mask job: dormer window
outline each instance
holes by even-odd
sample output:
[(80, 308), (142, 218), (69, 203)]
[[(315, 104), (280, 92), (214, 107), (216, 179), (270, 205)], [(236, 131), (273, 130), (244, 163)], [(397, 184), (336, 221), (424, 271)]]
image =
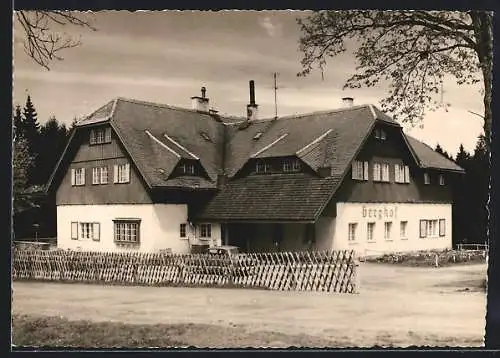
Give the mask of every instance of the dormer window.
[(295, 159), (296, 160), (285, 160), (283, 163), (283, 171), (286, 172), (299, 172), (301, 169), (301, 164), (299, 160)]
[(443, 174), (439, 175), (439, 185), (443, 186), (444, 184), (445, 186), (445, 178)]
[(101, 127), (102, 128), (97, 128), (91, 129), (90, 134), (90, 139), (89, 141), (90, 145), (102, 144), (111, 142), (111, 130), (110, 126), (105, 128)]
[(375, 129), (375, 138), (381, 140), (386, 140), (387, 136), (385, 131), (382, 129), (379, 128)]
[(180, 171), (182, 174), (189, 175), (194, 175), (195, 173), (195, 168), (194, 164), (190, 163), (184, 163), (180, 165)]
[(256, 173), (262, 174), (264, 173), (268, 173), (271, 171), (271, 167), (269, 163), (262, 161), (257, 161), (256, 164)]

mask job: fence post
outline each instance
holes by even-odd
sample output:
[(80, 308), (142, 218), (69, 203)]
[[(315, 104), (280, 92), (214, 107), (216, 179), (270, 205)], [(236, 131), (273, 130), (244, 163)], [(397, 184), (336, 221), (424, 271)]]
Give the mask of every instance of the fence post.
[(354, 264), (354, 271), (353, 273), (354, 279), (353, 278), (354, 283), (354, 289), (353, 293), (356, 294), (360, 294), (360, 276), (359, 271), (360, 263), (359, 258), (355, 257), (353, 262)]

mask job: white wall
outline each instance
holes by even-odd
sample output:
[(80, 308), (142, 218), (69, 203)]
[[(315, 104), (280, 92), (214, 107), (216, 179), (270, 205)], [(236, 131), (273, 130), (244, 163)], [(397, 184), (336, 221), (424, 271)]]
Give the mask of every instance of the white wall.
[[(337, 250), (350, 249), (355, 249), (359, 255), (376, 255), (385, 252), (403, 252), (436, 249), (452, 248), (452, 204), (435, 204), (407, 203), (403, 204), (387, 203), (337, 203), (337, 215), (335, 229), (335, 237), (332, 248)], [(420, 238), (420, 219), (434, 220), (445, 219), (445, 236)], [(348, 242), (348, 223), (357, 223), (356, 237), (354, 242)], [(367, 222), (375, 222), (374, 234), (375, 242), (367, 242)], [(384, 224), (387, 220), (392, 222), (391, 239), (387, 241), (384, 237)], [(400, 238), (400, 221), (407, 221), (406, 238)]]
[[(187, 223), (187, 206), (183, 204), (125, 204), (121, 205), (57, 205), (57, 240), (59, 248), (87, 251), (130, 251), (153, 252), (169, 248), (175, 253), (189, 253), (189, 243), (198, 243), (194, 232), (188, 231), (188, 238), (180, 238), (180, 223)], [(120, 245), (116, 245), (114, 241), (114, 232), (113, 221), (117, 218), (134, 218), (141, 219), (140, 228), (140, 246), (127, 248)], [(100, 241), (85, 239), (71, 240), (71, 222), (100, 222)], [(220, 226), (212, 223), (212, 240), (206, 242), (211, 245), (220, 244)]]

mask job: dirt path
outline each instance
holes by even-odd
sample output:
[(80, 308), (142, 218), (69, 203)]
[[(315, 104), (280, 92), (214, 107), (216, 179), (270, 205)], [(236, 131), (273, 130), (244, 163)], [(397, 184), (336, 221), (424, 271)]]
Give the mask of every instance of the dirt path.
[(486, 265), (458, 266), (438, 269), (428, 268), (408, 268), (395, 266), (361, 263), (360, 270), (361, 291), (358, 295), (303, 292), (289, 292), (231, 289), (130, 287), (26, 282), (13, 282), (13, 312), (21, 314), (62, 316), (72, 320), (87, 319), (98, 321), (118, 321), (128, 323), (197, 323), (227, 326), (241, 325), (252, 331), (271, 331), (294, 335), (307, 334), (321, 338), (346, 340), (357, 346), (371, 346), (377, 344), (391, 344), (399, 346), (428, 344), (433, 345), (455, 345), (482, 346), (485, 322), (486, 295), (479, 288), (481, 281), (486, 276)]

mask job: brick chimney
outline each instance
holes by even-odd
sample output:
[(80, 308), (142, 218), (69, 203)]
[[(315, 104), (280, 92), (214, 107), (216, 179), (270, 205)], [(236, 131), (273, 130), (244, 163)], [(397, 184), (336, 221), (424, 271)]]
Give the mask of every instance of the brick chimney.
[(343, 104), (343, 108), (348, 108), (353, 106), (353, 101), (355, 100), (351, 97), (343, 97), (342, 100)]
[(206, 97), (206, 88), (202, 86), (201, 91), (201, 97), (197, 96), (195, 96), (191, 97), (192, 103), (192, 109), (199, 111), (205, 112), (209, 112), (209, 98)]
[(247, 106), (247, 120), (250, 120), (249, 121), (258, 119), (258, 106), (255, 102), (255, 88), (254, 81), (250, 79), (249, 83), (250, 95), (250, 102)]

